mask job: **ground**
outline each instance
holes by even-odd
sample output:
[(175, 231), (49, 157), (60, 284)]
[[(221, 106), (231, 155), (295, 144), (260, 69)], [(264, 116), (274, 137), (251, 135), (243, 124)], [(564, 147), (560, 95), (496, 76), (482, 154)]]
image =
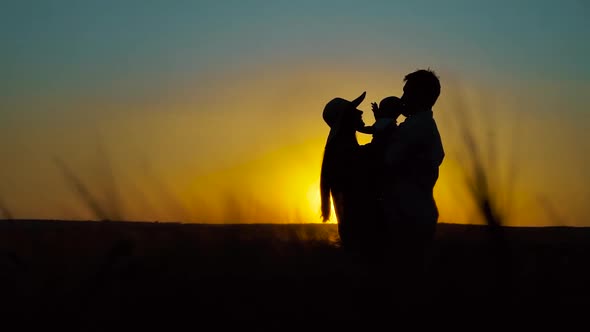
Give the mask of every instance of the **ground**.
[(0, 222), (0, 280), (3, 320), (26, 325), (57, 325), (62, 330), (89, 330), (138, 329), (175, 326), (196, 327), (211, 323), (219, 329), (250, 326), (259, 329), (338, 329), (357, 324), (393, 324), (419, 311), (423, 319), (426, 312), (443, 312), (455, 314), (477, 312), (491, 319), (529, 310), (540, 312), (565, 312), (590, 304), (590, 269), (587, 265), (590, 249), (590, 228), (505, 228), (508, 255), (501, 257), (487, 229), (483, 226), (439, 224), (430, 269), (426, 279), (423, 306), (412, 307), (395, 304), (396, 285), (382, 275), (380, 267), (339, 248), (336, 226), (327, 224), (287, 224), (213, 225), (172, 223), (56, 221), (15, 220)]

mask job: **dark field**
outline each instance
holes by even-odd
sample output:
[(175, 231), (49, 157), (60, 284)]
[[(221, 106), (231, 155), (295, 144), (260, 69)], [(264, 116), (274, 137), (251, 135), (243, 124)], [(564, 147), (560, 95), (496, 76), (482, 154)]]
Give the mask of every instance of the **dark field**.
[(357, 324), (395, 324), (417, 312), (437, 312), (458, 317), (475, 313), (492, 321), (526, 312), (536, 312), (535, 322), (545, 313), (562, 314), (589, 307), (590, 302), (590, 270), (588, 266), (590, 250), (590, 228), (506, 228), (509, 259), (499, 257), (486, 227), (439, 224), (436, 245), (424, 305), (419, 308), (392, 307), (390, 300), (395, 297), (395, 286), (380, 276), (379, 268), (356, 257), (349, 256), (337, 246), (336, 225), (281, 225), (277, 224), (221, 225), (124, 222), (16, 221), (0, 221), (0, 282), (2, 298), (2, 322), (47, 328), (55, 324), (61, 330), (166, 329), (179, 325), (184, 330), (219, 330), (238, 328), (290, 330), (339, 329)]

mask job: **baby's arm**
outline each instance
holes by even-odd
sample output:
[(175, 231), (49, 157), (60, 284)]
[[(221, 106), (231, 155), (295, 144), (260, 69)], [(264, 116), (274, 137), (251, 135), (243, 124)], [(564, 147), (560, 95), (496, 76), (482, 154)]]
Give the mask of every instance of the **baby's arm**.
[(374, 125), (372, 126), (364, 126), (363, 128), (356, 130), (359, 132), (366, 134), (375, 134), (375, 129)]
[(375, 120), (379, 120), (377, 119), (381, 117), (381, 115), (379, 111), (379, 107), (377, 103), (376, 102), (372, 102), (371, 104), (372, 110)]

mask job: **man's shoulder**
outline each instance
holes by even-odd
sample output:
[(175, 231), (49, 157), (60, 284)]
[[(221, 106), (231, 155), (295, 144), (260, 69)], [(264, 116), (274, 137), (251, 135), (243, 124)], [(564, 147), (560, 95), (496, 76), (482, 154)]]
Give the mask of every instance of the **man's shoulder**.
[(428, 122), (434, 119), (434, 115), (432, 110), (429, 110), (425, 111), (421, 111), (416, 113), (409, 117), (410, 120), (416, 122)]
[[(410, 117), (409, 117), (403, 122), (406, 124), (405, 127), (429, 127), (436, 126), (436, 122), (433, 115), (432, 111), (426, 111), (424, 112), (420, 112), (415, 114)], [(400, 126), (401, 128), (401, 123)]]

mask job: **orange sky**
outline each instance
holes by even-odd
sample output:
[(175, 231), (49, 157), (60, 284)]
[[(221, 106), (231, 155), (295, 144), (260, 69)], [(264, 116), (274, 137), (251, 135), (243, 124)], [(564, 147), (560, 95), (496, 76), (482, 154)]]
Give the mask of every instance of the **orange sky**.
[[(87, 219), (111, 218), (197, 222), (319, 222), (318, 184), (320, 161), (328, 129), (321, 117), (322, 106), (333, 97), (353, 98), (367, 90), (367, 98), (361, 106), (366, 124), (371, 122), (370, 102), (402, 93), (402, 76), (417, 69), (430, 67), (439, 74), (443, 90), (434, 110), (446, 151), (435, 193), (443, 222), (479, 223), (464, 182), (469, 160), (460, 121), (465, 115), (486, 160), (488, 174), (498, 199), (511, 208), (507, 223), (514, 225), (558, 225), (589, 226), (590, 145), (587, 97), (590, 93), (590, 44), (583, 42), (590, 33), (587, 6), (578, 1), (410, 2), (376, 2), (366, 6), (342, 1), (252, 2), (199, 1), (193, 2), (148, 2), (142, 3), (106, 1), (81, 4), (60, 2), (10, 2), (0, 13), (0, 33), (3, 43), (0, 68), (0, 218)], [(362, 143), (370, 138), (359, 134)]]
[[(30, 131), (4, 132), (3, 146), (12, 157), (4, 161), (2, 199), (16, 217), (28, 218), (97, 219), (84, 200), (72, 190), (54, 161), (56, 157), (66, 163), (99, 201), (125, 219), (201, 222), (319, 222), (318, 179), (323, 146), (329, 129), (320, 118), (323, 105), (334, 96), (353, 98), (366, 89), (368, 97), (361, 106), (366, 123), (372, 122), (370, 103), (390, 94), (401, 95), (403, 68), (384, 73), (380, 68), (364, 68), (363, 72), (326, 65), (321, 68), (294, 63), (288, 66), (252, 67), (245, 70), (206, 77), (178, 78), (182, 84), (160, 94), (120, 98), (91, 98), (79, 101), (55, 100), (49, 106), (55, 114), (29, 124)], [(579, 180), (588, 157), (580, 154), (580, 148), (587, 150), (588, 142), (575, 141), (577, 135), (584, 135), (572, 120), (551, 113), (551, 104), (539, 104), (531, 94), (530, 111), (522, 112), (522, 99), (529, 91), (512, 92), (509, 86), (458, 78), (453, 72), (440, 69), (443, 92), (434, 110), (447, 153), (435, 191), (443, 222), (479, 223), (463, 181), (467, 157), (459, 130), (458, 115), (463, 111), (471, 115), (470, 126), (485, 152), (488, 142), (495, 143), (495, 165), (489, 173), (500, 195), (511, 194), (512, 207), (509, 222), (516, 225), (585, 224), (587, 188)], [(513, 186), (502, 184), (508, 179), (510, 161), (515, 165)], [(365, 144), (371, 138), (359, 133), (359, 140)]]

